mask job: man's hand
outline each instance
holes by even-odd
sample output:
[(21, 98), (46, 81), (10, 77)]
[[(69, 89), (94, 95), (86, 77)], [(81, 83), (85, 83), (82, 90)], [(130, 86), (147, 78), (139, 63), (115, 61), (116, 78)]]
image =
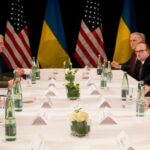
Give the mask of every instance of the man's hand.
[(8, 87), (13, 87), (14, 81), (15, 80), (9, 80), (8, 83)]
[(20, 76), (21, 77), (24, 73), (24, 69), (22, 68), (17, 68), (16, 71), (19, 77)]
[(121, 69), (121, 65), (117, 62), (115, 61), (114, 60), (111, 64), (112, 67), (116, 69)]

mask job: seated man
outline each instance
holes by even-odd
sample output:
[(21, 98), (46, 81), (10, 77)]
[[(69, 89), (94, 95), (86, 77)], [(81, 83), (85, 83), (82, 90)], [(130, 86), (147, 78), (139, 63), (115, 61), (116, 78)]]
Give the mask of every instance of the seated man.
[[(13, 84), (13, 79), (14, 73), (13, 75), (13, 70), (4, 69), (4, 66), (1, 54), (4, 47), (3, 35), (2, 37), (0, 34), (0, 88), (4, 88), (9, 86), (10, 88)], [(17, 71), (19, 76), (22, 76), (24, 73), (23, 69), (18, 68)]]
[(138, 43), (135, 49), (135, 51), (137, 58), (137, 59), (135, 67), (134, 78), (138, 80), (138, 81), (142, 80), (144, 81), (144, 85), (150, 85), (150, 68), (149, 70), (150, 66), (150, 50), (147, 44), (143, 43), (139, 43), (139, 45)]
[(137, 56), (137, 60), (135, 68), (135, 74), (134, 74), (136, 79), (139, 80), (143, 80), (144, 82), (144, 84), (145, 96), (149, 98), (146, 98), (147, 102), (147, 107), (150, 107), (150, 68), (149, 70), (150, 66), (150, 50), (148, 46), (149, 45), (147, 45), (144, 43), (140, 43), (138, 44), (137, 45), (135, 51), (135, 52)]
[[(12, 87), (13, 85), (13, 76), (9, 76), (5, 75), (2, 73), (0, 73), (0, 88)], [(19, 76), (22, 76), (23, 74), (23, 69), (18, 68), (17, 70), (16, 70)], [(13, 73), (12, 72), (12, 74), (13, 74)]]
[[(134, 67), (136, 60), (136, 56), (134, 52), (133, 51), (131, 58), (125, 63), (121, 65), (117, 62), (115, 61), (114, 60), (111, 64), (113, 68), (117, 69), (121, 69), (125, 71), (132, 76), (133, 76), (134, 72)], [(131, 50), (135, 50), (137, 44), (143, 42), (144, 44), (145, 40), (145, 37), (143, 33), (135, 32), (133, 33), (131, 33), (130, 38), (130, 44)]]

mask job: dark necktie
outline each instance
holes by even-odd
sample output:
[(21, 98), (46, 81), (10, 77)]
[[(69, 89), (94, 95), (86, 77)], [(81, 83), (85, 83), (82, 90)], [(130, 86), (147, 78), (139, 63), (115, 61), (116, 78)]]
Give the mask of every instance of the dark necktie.
[(139, 77), (138, 75), (140, 81), (141, 79), (142, 72), (143, 66), (142, 62), (140, 65), (139, 72)]

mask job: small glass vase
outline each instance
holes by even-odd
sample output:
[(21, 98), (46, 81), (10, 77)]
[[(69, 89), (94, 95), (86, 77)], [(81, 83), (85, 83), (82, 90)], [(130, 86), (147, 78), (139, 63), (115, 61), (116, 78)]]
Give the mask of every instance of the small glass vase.
[(75, 100), (79, 98), (80, 97), (80, 93), (79, 89), (75, 88), (67, 88), (67, 95), (68, 99), (73, 100)]
[(71, 135), (75, 136), (80, 137), (86, 136), (89, 132), (90, 130), (90, 126), (88, 121), (84, 121), (80, 122), (76, 121), (71, 121), (71, 126), (70, 127), (71, 131)]
[(136, 116), (139, 117), (144, 117), (145, 113), (146, 103), (145, 101), (136, 101)]

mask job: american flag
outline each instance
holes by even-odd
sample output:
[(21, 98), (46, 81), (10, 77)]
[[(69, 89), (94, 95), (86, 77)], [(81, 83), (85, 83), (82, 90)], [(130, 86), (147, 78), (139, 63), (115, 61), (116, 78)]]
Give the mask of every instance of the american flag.
[(5, 47), (3, 52), (5, 60), (9, 67), (14, 69), (19, 67), (20, 68), (27, 68), (31, 67), (31, 56), (30, 45), (28, 36), (28, 32), (26, 22), (25, 16), (24, 15), (23, 0), (12, 0), (11, 3), (10, 13), (9, 14), (6, 27), (5, 38), (4, 43)]
[(102, 25), (101, 20), (101, 7), (100, 0), (87, 0), (86, 3), (85, 7), (85, 11), (84, 16), (81, 22), (81, 25), (79, 34), (77, 42), (76, 49), (74, 55), (81, 67), (83, 67), (87, 65), (90, 67), (96, 67), (97, 65), (98, 54), (99, 55), (100, 55), (105, 59), (106, 59), (106, 55), (104, 49), (104, 45), (103, 38), (101, 30)]

